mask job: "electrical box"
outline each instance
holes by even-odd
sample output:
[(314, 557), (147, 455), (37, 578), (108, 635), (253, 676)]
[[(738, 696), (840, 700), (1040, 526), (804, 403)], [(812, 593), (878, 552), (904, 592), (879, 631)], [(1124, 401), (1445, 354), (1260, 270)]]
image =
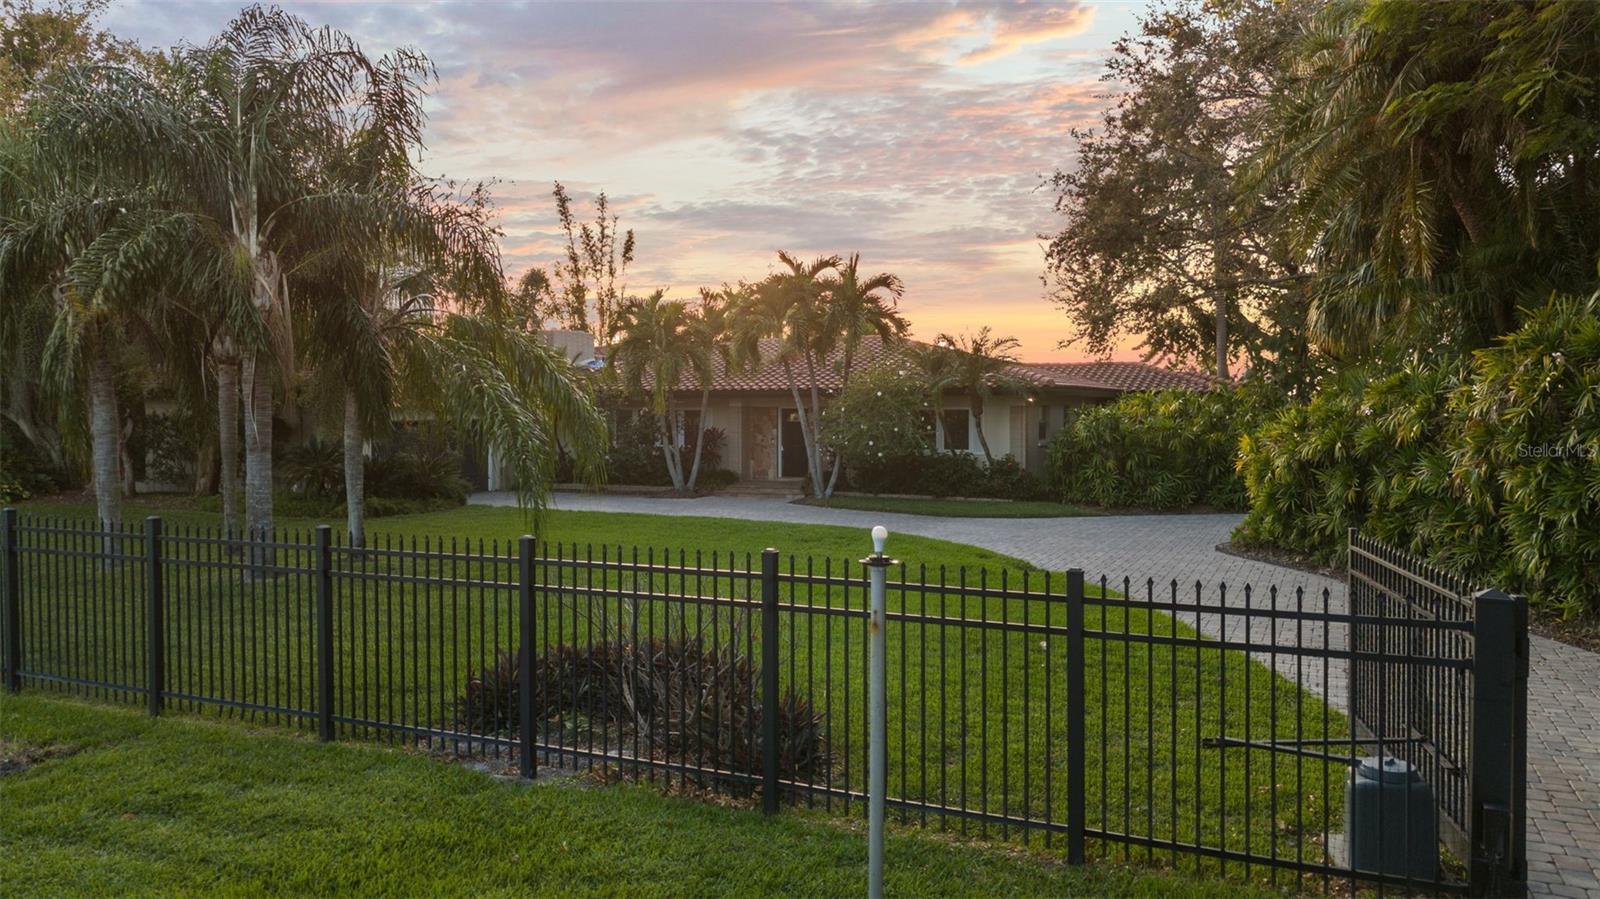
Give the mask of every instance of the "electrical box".
[(1356, 870), (1431, 881), (1437, 877), (1439, 853), (1433, 790), (1407, 761), (1386, 756), (1363, 758), (1352, 768), (1345, 797), (1345, 835), (1349, 866)]

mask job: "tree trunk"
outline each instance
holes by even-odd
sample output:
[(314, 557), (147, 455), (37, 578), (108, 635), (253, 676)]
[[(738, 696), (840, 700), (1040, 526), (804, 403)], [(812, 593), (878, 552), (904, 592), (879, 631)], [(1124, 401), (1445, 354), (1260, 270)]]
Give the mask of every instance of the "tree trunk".
[(231, 537), (236, 533), (240, 519), (239, 440), (239, 415), (241, 399), (239, 388), (240, 367), (236, 358), (226, 358), (217, 362), (219, 476), (222, 501), (224, 532)]
[(137, 491), (136, 486), (137, 469), (130, 444), (135, 423), (130, 419), (122, 422), (118, 430), (118, 451), (120, 462), (120, 473), (122, 484), (122, 493), (124, 497), (135, 495)]
[[(784, 367), (794, 401), (801, 428), (803, 443), (807, 458), (809, 479), (812, 485), (814, 496), (819, 496), (822, 486), (818, 470), (814, 464), (813, 437), (807, 423), (807, 412), (791, 365), (786, 359)], [(779, 445), (781, 451), (782, 439), (782, 423), (780, 415), (779, 428)]]
[(351, 545), (358, 547), (364, 546), (364, 470), (363, 437), (358, 406), (354, 392), (347, 391), (345, 397), (343, 451), (344, 475), (347, 512), (347, 528)]
[[(88, 377), (93, 482), (97, 518), (101, 528), (107, 530), (121, 523), (121, 485), (119, 477), (119, 437), (120, 423), (111, 362), (106, 356), (104, 347), (90, 347), (91, 356)], [(108, 536), (103, 542), (107, 566), (111, 563), (110, 555), (114, 550), (114, 539)]]
[(686, 482), (687, 490), (692, 492), (696, 486), (701, 467), (704, 444), (705, 423), (709, 402), (709, 386), (703, 387), (698, 419), (701, 433), (695, 436), (695, 449), (691, 469)]
[(1224, 241), (1220, 234), (1215, 234), (1212, 243), (1212, 274), (1215, 311), (1215, 347), (1216, 375), (1223, 382), (1229, 381), (1228, 324), (1228, 313), (1231, 306), (1230, 291), (1223, 286), (1229, 271)]
[(261, 352), (244, 367), (243, 378), (247, 399), (244, 434), (245, 464), (245, 523), (248, 539), (259, 542), (252, 552), (252, 560), (259, 565), (271, 565), (273, 555), (267, 543), (270, 539), (273, 520), (273, 474), (272, 451), (273, 393), (270, 374)]
[(815, 495), (820, 498), (826, 498), (826, 486), (824, 482), (823, 443), (821, 437), (821, 415), (819, 389), (817, 379), (815, 353), (807, 352), (807, 363), (811, 401), (810, 420), (809, 424), (811, 439), (808, 445), (808, 459), (811, 468)]
[(987, 465), (992, 466), (994, 460), (983, 428), (983, 417), (982, 412), (975, 409), (973, 414), (974, 427)]
[[(841, 378), (840, 399), (848, 388), (852, 369), (855, 344), (847, 341), (843, 357), (843, 366), (841, 370)], [(827, 483), (824, 498), (831, 497), (835, 490), (842, 467), (843, 461), (842, 454), (835, 453)]]
[(676, 492), (683, 492), (684, 486), (679, 455), (674, 434), (674, 425), (670, 409), (668, 412), (661, 416), (660, 428), (663, 456), (672, 486)]

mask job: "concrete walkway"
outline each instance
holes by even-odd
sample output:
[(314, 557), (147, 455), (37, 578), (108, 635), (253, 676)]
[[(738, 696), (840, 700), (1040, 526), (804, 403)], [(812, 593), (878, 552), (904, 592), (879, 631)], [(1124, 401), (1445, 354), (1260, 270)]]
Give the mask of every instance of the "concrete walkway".
[[(1258, 607), (1269, 603), (1268, 587), (1277, 586), (1280, 606), (1302, 601), (1306, 610), (1344, 611), (1344, 582), (1220, 553), (1214, 547), (1225, 540), (1242, 516), (1232, 514), (1121, 516), (1046, 519), (961, 519), (819, 508), (771, 498), (717, 496), (688, 499), (562, 493), (552, 498), (553, 509), (622, 512), (861, 527), (864, 552), (870, 543), (864, 530), (881, 523), (893, 533), (909, 533), (979, 546), (1055, 571), (1080, 566), (1091, 581), (1104, 577), (1119, 590), (1124, 576), (1135, 586), (1130, 595), (1141, 596), (1147, 579), (1153, 579), (1159, 599), (1178, 581), (1180, 601), (1195, 601), (1194, 581), (1203, 581), (1203, 603), (1217, 604), (1222, 583), (1227, 585), (1226, 605), (1243, 608), (1248, 584), (1250, 601)], [(1528, 845), (1530, 894), (1600, 899), (1600, 655), (1536, 636), (1531, 638), (1529, 697)], [(1310, 665), (1300, 672), (1302, 685), (1341, 709), (1346, 701), (1343, 665), (1331, 665), (1324, 684), (1320, 665)], [(1322, 646), (1323, 633), (1308, 623), (1298, 635), (1280, 625), (1278, 639), (1284, 645)], [(1178, 616), (1210, 636), (1222, 635), (1221, 615)], [(511, 493), (475, 494), (469, 502), (486, 505), (513, 505)], [(1246, 638), (1242, 616), (1230, 616), (1225, 626), (1229, 640)], [(1265, 621), (1258, 620), (1249, 638), (1259, 643), (1270, 640)], [(1344, 646), (1343, 628), (1335, 625), (1326, 636), (1330, 647)], [(1279, 656), (1279, 671), (1294, 678), (1293, 659)], [(771, 542), (782, 548), (781, 530)]]

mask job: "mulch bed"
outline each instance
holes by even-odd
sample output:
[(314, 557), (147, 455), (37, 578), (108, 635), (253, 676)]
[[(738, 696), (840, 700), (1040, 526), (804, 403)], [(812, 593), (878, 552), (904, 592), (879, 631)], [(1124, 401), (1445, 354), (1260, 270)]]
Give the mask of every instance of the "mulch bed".
[(1280, 566), (1307, 573), (1343, 581), (1347, 575), (1343, 567), (1330, 567), (1304, 555), (1273, 547), (1247, 546), (1231, 542), (1224, 542), (1216, 545), (1216, 550), (1225, 554)]

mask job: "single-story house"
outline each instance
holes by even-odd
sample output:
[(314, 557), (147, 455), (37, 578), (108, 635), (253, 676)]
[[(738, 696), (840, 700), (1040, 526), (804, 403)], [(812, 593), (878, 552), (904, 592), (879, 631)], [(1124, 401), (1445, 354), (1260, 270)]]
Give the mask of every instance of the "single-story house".
[[(1131, 362), (1087, 362), (1079, 363), (1015, 363), (1009, 374), (1030, 387), (1024, 395), (1002, 394), (984, 404), (984, 432), (995, 458), (1012, 456), (1030, 471), (1043, 472), (1046, 446), (1073, 406), (1106, 403), (1127, 392), (1175, 388), (1205, 390), (1215, 382), (1211, 375)], [(688, 383), (675, 404), (682, 410), (677, 428), (680, 440), (705, 428), (719, 428), (726, 434), (721, 463), (747, 482), (801, 481), (805, 474), (805, 448), (795, 403), (782, 366), (772, 362), (754, 371), (731, 371), (718, 361), (704, 421), (699, 421), (700, 390)], [(967, 396), (952, 392), (944, 398), (945, 413), (935, 424), (934, 443), (939, 450), (981, 453)], [(580, 366), (591, 369), (603, 367), (605, 353), (580, 332), (554, 332), (550, 338)], [(842, 352), (817, 371), (824, 402), (842, 390)], [(854, 371), (866, 370), (884, 358), (885, 345), (875, 337), (862, 340), (851, 363)], [(489, 489), (497, 489), (501, 479), (492, 458), (482, 479)], [(778, 342), (773, 338), (762, 343), (762, 359), (775, 359)], [(809, 402), (808, 385), (799, 371), (803, 399)], [(890, 344), (890, 357), (903, 351)]]

